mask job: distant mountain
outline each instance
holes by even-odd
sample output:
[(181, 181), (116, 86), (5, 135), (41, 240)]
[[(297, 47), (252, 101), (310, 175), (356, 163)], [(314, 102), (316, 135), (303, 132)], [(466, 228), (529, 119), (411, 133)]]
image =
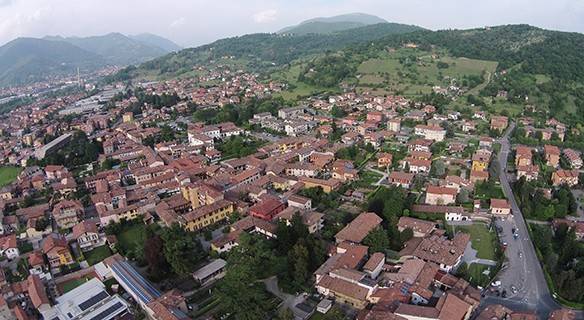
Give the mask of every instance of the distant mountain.
[(329, 17), (319, 17), (307, 20), (301, 23), (301, 24), (305, 23), (318, 22), (334, 23), (339, 22), (354, 22), (361, 23), (367, 25), (389, 22), (384, 19), (376, 16), (363, 13), (350, 13), (346, 14)]
[(78, 67), (83, 71), (91, 71), (107, 65), (127, 66), (141, 63), (181, 49), (170, 40), (151, 34), (142, 34), (134, 36), (128, 36), (118, 33), (111, 33), (102, 36), (78, 37), (47, 36), (41, 39), (33, 38), (20, 38), (12, 41), (0, 47), (0, 86), (18, 85), (45, 80), (56, 76), (69, 75), (74, 75)]
[(136, 35), (130, 35), (129, 37), (135, 40), (151, 46), (160, 48), (168, 52), (173, 52), (178, 51), (183, 48), (172, 41), (163, 37), (148, 33), (144, 33)]
[(50, 40), (65, 41), (87, 51), (92, 52), (102, 57), (111, 64), (120, 65), (126, 65), (140, 63), (163, 55), (171, 51), (165, 50), (157, 46), (153, 46), (131, 38), (119, 33), (110, 33), (102, 36), (80, 37), (70, 37), (64, 38), (59, 36), (55, 37), (46, 37), (43, 39)]
[(312, 33), (323, 34), (352, 29), (374, 24), (387, 23), (387, 21), (376, 16), (360, 13), (353, 13), (349, 14), (341, 15), (330, 17), (320, 17), (307, 20), (295, 26), (286, 27), (277, 33), (296, 34), (300, 35)]
[(32, 38), (18, 38), (0, 47), (0, 86), (30, 83), (37, 81), (44, 80), (53, 76), (68, 74), (75, 74), (78, 67), (83, 71), (95, 69), (108, 63), (103, 57), (63, 41), (54, 41)]

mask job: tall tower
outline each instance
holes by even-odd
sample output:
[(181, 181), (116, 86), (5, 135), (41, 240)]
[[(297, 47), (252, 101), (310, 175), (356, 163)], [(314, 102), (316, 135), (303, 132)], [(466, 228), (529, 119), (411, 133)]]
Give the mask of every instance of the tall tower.
[(77, 79), (78, 85), (81, 89), (80, 71), (79, 67), (78, 66), (77, 69)]

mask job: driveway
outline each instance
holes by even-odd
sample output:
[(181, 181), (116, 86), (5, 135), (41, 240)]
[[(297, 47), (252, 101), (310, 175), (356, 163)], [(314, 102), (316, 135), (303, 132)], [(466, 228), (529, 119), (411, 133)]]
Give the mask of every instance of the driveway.
[(280, 304), (280, 308), (287, 308), (291, 310), (296, 317), (301, 318), (306, 314), (305, 312), (295, 307), (299, 304), (306, 300), (306, 294), (302, 293), (297, 296), (292, 295), (281, 291), (278, 285), (278, 281), (276, 275), (263, 280), (267, 291), (273, 294), (282, 300), (282, 303)]

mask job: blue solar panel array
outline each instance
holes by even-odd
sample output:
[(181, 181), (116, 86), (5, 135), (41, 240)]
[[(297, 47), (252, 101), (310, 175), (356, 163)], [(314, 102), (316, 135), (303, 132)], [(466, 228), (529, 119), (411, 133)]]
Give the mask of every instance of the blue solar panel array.
[(101, 320), (107, 318), (109, 318), (113, 313), (118, 312), (121, 308), (125, 307), (121, 302), (117, 302), (117, 303), (111, 306), (105, 310), (101, 312), (95, 316), (90, 319), (93, 320)]
[(134, 269), (128, 262), (124, 261), (120, 261), (113, 264), (112, 267), (113, 271), (121, 278), (128, 288), (128, 290), (133, 292), (142, 302), (146, 304), (152, 301), (161, 296), (161, 293), (155, 288)]
[(104, 291), (101, 291), (100, 293), (83, 302), (79, 304), (79, 308), (83, 311), (84, 311), (90, 308), (101, 301), (109, 297), (108, 293)]

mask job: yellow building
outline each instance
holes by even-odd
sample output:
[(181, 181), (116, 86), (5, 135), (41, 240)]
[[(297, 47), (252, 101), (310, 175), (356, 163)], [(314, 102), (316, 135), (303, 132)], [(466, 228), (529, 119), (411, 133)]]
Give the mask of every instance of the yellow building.
[(478, 151), (473, 155), (472, 160), (472, 170), (475, 171), (484, 171), (488, 169), (491, 154), (486, 152)]
[(181, 216), (181, 225), (186, 229), (190, 231), (195, 231), (206, 227), (210, 225), (227, 219), (230, 214), (234, 212), (234, 206), (232, 202), (225, 200), (219, 200), (212, 204), (201, 206)]
[(326, 180), (314, 178), (306, 177), (300, 177), (299, 180), (300, 182), (304, 183), (304, 188), (310, 188), (321, 187), (325, 193), (329, 193), (334, 190), (341, 186), (342, 182), (342, 181), (333, 178)]
[(181, 186), (181, 193), (184, 199), (190, 202), (193, 209), (196, 209), (202, 206), (210, 205), (220, 200), (224, 199), (223, 193), (207, 185), (203, 184), (191, 184), (187, 185)]
[(123, 114), (123, 122), (126, 123), (130, 123), (134, 121), (134, 116), (132, 112), (128, 112)]

